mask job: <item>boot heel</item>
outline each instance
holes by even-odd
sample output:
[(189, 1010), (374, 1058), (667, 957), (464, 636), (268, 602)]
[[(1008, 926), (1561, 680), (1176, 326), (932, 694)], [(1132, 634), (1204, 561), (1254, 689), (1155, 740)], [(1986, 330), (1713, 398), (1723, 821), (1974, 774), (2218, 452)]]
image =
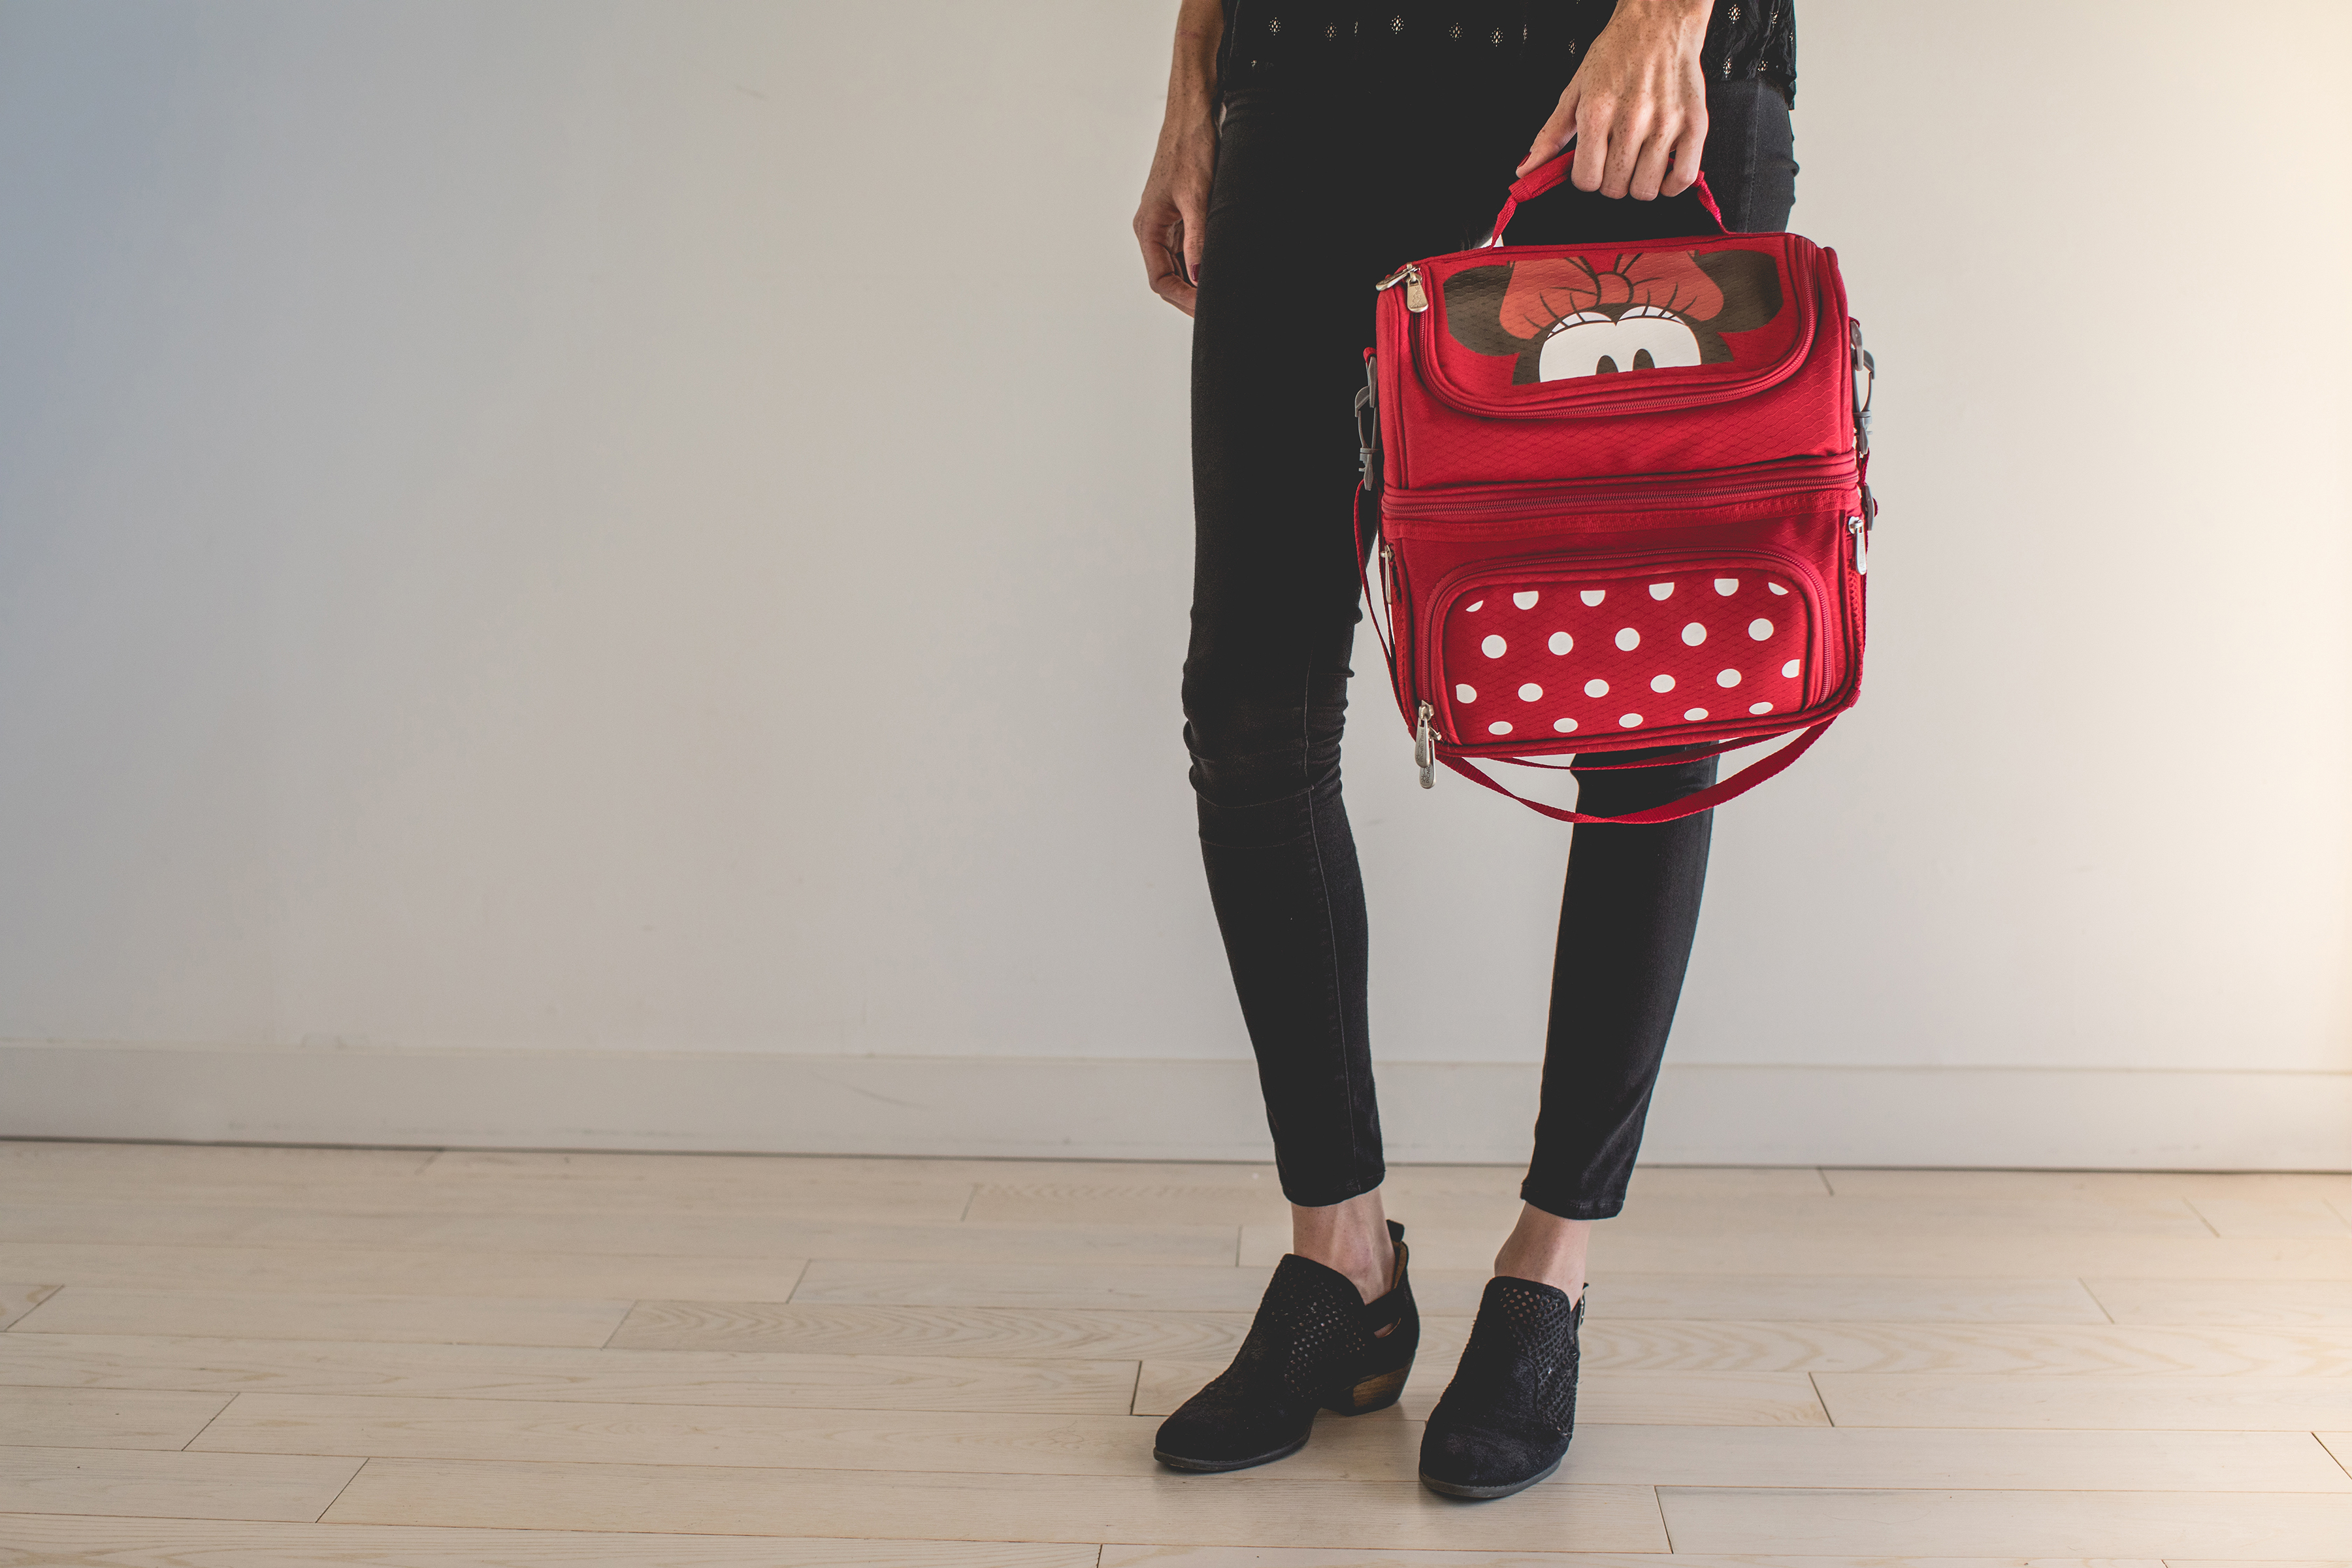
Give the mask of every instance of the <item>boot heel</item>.
[(1326, 1406), (1341, 1415), (1362, 1415), (1387, 1408), (1397, 1404), (1411, 1371), (1409, 1365), (1371, 1376), (1358, 1382), (1343, 1400)]

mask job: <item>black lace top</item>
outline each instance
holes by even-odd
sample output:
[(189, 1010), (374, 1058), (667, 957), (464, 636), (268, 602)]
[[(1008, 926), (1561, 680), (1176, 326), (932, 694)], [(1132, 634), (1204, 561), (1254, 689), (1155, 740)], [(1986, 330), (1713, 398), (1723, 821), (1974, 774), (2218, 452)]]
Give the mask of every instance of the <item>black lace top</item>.
[[(1229, 86), (1272, 84), (1360, 71), (1411, 58), (1424, 65), (1432, 48), (1464, 58), (1497, 51), (1558, 62), (1564, 79), (1614, 13), (1613, 0), (1225, 0), (1226, 26), (1222, 54), (1223, 79)], [(1716, 0), (1701, 58), (1710, 79), (1764, 79), (1792, 102), (1796, 74), (1794, 0)]]

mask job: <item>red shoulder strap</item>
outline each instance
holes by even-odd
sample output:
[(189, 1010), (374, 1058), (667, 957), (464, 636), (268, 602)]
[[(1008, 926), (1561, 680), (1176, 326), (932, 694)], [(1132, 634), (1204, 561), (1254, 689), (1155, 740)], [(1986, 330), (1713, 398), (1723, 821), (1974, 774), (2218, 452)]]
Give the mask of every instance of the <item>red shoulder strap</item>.
[(1803, 731), (1797, 741), (1733, 775), (1675, 801), (1614, 816), (1583, 814), (1521, 797), (1466, 760), (1441, 753), (1439, 760), (1452, 770), (1476, 784), (1515, 800), (1549, 817), (1572, 823), (1615, 823), (1640, 825), (1661, 823), (1696, 814), (1738, 797), (1788, 768), (1835, 722), (1834, 717)]

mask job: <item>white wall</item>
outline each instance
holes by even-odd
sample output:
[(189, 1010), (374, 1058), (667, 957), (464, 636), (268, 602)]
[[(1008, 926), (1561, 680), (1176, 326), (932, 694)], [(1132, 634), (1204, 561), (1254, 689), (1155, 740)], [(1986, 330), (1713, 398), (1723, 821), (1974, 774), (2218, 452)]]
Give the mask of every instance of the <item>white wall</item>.
[[(359, 1079), (290, 1079), (257, 1051), (436, 1062), (445, 1051), (537, 1050), (516, 1082), (575, 1081), (589, 1053), (667, 1053), (711, 1095), (621, 1141), (744, 1142), (717, 1053), (1228, 1062), (1247, 1057), (1199, 875), (1174, 697), (1190, 576), (1183, 320), (1146, 295), (1126, 227), (1156, 124), (1171, 5), (1156, 0), (908, 4), (0, 0), (0, 1040), (59, 1043), (0, 1054), (0, 1131), (593, 1142), (626, 1106), (546, 1111), (528, 1088), (445, 1123), (374, 1124)], [(1933, 6), (1805, 0), (1796, 227), (1839, 250), (1882, 368), (1871, 677), (1864, 703), (1800, 768), (1726, 813), (1660, 1133), (1678, 1158), (1891, 1157), (1967, 1083), (2050, 1101), (2042, 1163), (2352, 1163), (2347, 419), (2347, 11), (2325, 1)], [(1348, 765), (1375, 910), (1375, 1031), (1396, 1062), (1527, 1064), (1538, 1056), (1564, 831), (1456, 783), (1413, 788), (1402, 727), (1367, 682)], [(1235, 1066), (1181, 1150), (1262, 1147)], [(97, 1041), (193, 1048), (224, 1088), (201, 1115), (141, 1056)], [(1509, 1151), (1525, 1136), (1524, 1096), (1494, 1112), (1420, 1146)], [(1771, 1135), (1675, 1109), (1711, 1069)], [(885, 1148), (932, 1139), (876, 1090), (856, 1137)], [(1992, 1127), (1935, 1144), (1937, 1159), (2023, 1157)], [(1900, 1070), (1901, 1091), (1854, 1098), (1847, 1069)], [(2282, 1142), (2276, 1106), (2323, 1108)]]

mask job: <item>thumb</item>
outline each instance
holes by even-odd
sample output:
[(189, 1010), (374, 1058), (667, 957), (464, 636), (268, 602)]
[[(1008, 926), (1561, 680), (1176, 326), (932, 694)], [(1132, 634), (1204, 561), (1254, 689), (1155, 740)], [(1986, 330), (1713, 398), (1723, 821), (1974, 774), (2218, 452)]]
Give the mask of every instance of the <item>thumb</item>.
[(1515, 174), (1523, 175), (1556, 156), (1574, 138), (1578, 99), (1572, 85), (1537, 135), (1527, 154), (1516, 168)]

